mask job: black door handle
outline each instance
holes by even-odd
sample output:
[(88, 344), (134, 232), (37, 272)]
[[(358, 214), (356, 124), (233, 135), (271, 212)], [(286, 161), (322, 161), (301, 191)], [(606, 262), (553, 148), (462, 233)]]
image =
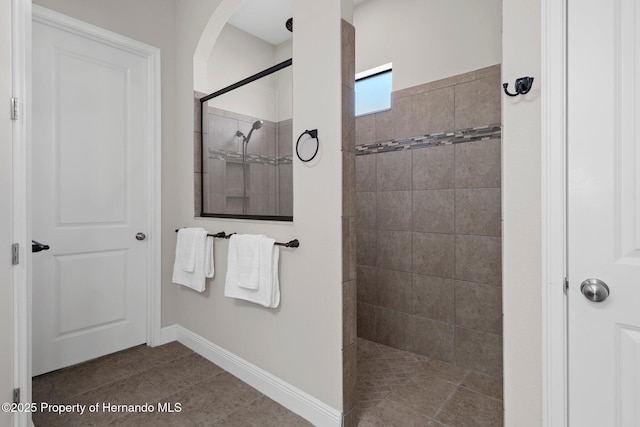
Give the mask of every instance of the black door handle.
[(46, 245), (41, 243), (34, 240), (32, 240), (32, 253), (40, 252), (41, 251), (50, 249), (49, 245)]

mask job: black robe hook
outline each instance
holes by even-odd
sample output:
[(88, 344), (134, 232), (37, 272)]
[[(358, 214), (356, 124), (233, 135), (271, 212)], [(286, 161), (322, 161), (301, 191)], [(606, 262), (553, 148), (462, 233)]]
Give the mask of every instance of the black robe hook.
[(532, 86), (534, 79), (533, 77), (524, 77), (516, 79), (515, 84), (515, 89), (516, 93), (510, 93), (507, 88), (508, 88), (508, 83), (503, 83), (503, 88), (505, 93), (509, 96), (514, 97), (519, 95), (523, 95), (529, 92)]

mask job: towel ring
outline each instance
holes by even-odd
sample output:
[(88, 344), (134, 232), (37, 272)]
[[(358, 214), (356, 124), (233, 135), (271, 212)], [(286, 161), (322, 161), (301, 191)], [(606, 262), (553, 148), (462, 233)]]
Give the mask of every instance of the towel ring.
[[(314, 159), (317, 154), (319, 147), (318, 130), (314, 129), (312, 130), (305, 130), (299, 137), (296, 144), (296, 153), (298, 158), (303, 162), (308, 162)], [(303, 140), (302, 139), (304, 135), (309, 135), (310, 138)]]

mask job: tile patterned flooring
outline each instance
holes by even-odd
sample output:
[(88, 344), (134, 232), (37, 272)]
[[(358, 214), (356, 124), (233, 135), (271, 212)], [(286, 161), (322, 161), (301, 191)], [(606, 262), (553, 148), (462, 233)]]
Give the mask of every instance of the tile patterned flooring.
[[(57, 414), (36, 412), (33, 416), (35, 427), (126, 426), (225, 426), (286, 427), (311, 426), (308, 422), (179, 343), (175, 342), (152, 348), (143, 345), (81, 364), (36, 377), (33, 381), (33, 401), (39, 403), (88, 405), (107, 402), (113, 405), (154, 404), (154, 413), (132, 413), (113, 411)], [(438, 361), (359, 338), (358, 355), (359, 427), (411, 427), (415, 426), (454, 427), (463, 426), (502, 427), (502, 382)], [(181, 412), (158, 412), (158, 404), (181, 404)]]
[[(70, 413), (59, 415), (52, 413), (33, 413), (33, 420), (36, 427), (132, 426), (174, 426), (178, 427), (215, 426), (239, 427), (250, 426), (260, 427), (269, 426), (311, 426), (308, 422), (181, 344), (175, 342), (152, 348), (143, 345), (81, 364), (39, 376), (33, 379), (33, 401), (38, 403), (88, 405), (105, 402), (117, 405), (152, 404), (156, 410), (152, 413), (136, 413), (100, 411), (91, 414), (86, 409), (84, 414)], [(158, 412), (158, 403), (174, 405), (180, 402), (181, 412)]]
[(503, 425), (503, 412), (502, 381), (423, 356), (390, 347), (370, 341), (358, 339), (358, 357), (359, 427), (409, 427), (418, 426), (447, 427), (499, 427)]

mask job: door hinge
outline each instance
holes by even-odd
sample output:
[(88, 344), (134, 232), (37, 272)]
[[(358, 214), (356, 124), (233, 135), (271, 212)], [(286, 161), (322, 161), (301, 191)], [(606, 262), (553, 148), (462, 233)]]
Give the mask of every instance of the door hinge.
[(566, 296), (568, 291), (569, 285), (569, 283), (568, 278), (565, 277), (564, 280), (564, 293)]
[(13, 390), (13, 403), (17, 403), (16, 404), (20, 403), (20, 388), (17, 388)]
[(11, 101), (11, 120), (18, 120), (19, 118), (19, 102), (18, 98), (12, 96)]
[(19, 263), (19, 243), (15, 243), (13, 244), (12, 245), (12, 264), (14, 265), (18, 265)]

